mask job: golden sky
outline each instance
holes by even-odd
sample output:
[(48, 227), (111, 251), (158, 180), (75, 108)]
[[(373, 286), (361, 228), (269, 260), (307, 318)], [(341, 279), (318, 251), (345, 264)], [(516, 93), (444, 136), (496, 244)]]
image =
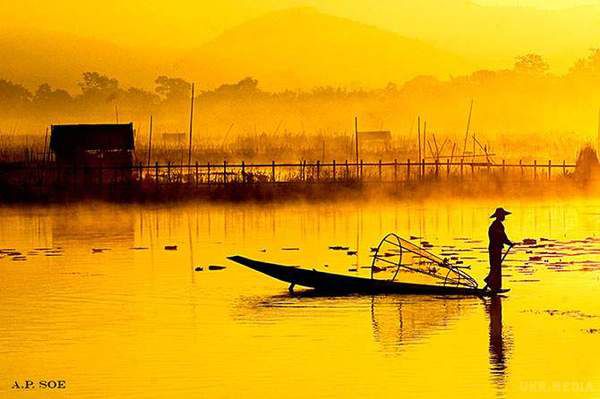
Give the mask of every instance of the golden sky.
[[(0, 27), (0, 51), (11, 53), (13, 57), (0, 67), (0, 75), (33, 86), (43, 81), (72, 88), (83, 70), (96, 70), (113, 75), (127, 83), (146, 86), (160, 73), (176, 74), (192, 80), (200, 78), (179, 65), (193, 64), (194, 56), (202, 66), (214, 69), (197, 71), (208, 86), (257, 75), (266, 87), (291, 88), (323, 84), (348, 84), (348, 79), (332, 79), (324, 65), (306, 83), (289, 75), (278, 79), (273, 72), (267, 76), (255, 65), (246, 65), (242, 59), (226, 61), (231, 56), (258, 59), (256, 52), (260, 53), (265, 64), (287, 56), (285, 50), (293, 47), (283, 41), (269, 48), (269, 36), (285, 38), (300, 48), (307, 40), (318, 40), (321, 33), (329, 36), (331, 44), (320, 50), (327, 53), (334, 47), (340, 47), (333, 39), (351, 42), (375, 40), (376, 45), (369, 44), (366, 49), (377, 47), (379, 52), (366, 58), (375, 58), (395, 69), (395, 64), (387, 59), (392, 56), (404, 66), (409, 58), (421, 74), (432, 73), (442, 78), (481, 69), (512, 68), (516, 56), (534, 52), (542, 55), (549, 63), (551, 72), (564, 73), (579, 59), (586, 56), (591, 48), (600, 47), (600, 0), (425, 0), (417, 1), (379, 0), (375, 3), (362, 0), (224, 0), (217, 1), (177, 0), (56, 0), (51, 2), (38, 0), (21, 0), (17, 2), (1, 1), (0, 12), (8, 16)], [(421, 64), (408, 54), (410, 47), (385, 47), (385, 35), (361, 32), (366, 25), (397, 35), (399, 39), (416, 39), (447, 54), (444, 60), (460, 59), (462, 67), (457, 69), (455, 61), (445, 61), (441, 72), (421, 68)], [(291, 18), (283, 22), (281, 15), (272, 13), (306, 6), (323, 15), (344, 18), (348, 24), (330, 18), (321, 24), (327, 18), (305, 19), (302, 24)], [(250, 33), (257, 32), (255, 21), (270, 15), (268, 22), (262, 21), (262, 37), (257, 39)], [(400, 73), (383, 79), (401, 82), (416, 74)], [(356, 76), (356, 85), (380, 85), (384, 83)], [(239, 70), (223, 71), (222, 65), (237, 65)], [(352, 45), (345, 45), (346, 53), (352, 52)], [(331, 32), (332, 26), (337, 26), (338, 32)], [(46, 60), (48, 67), (38, 60)], [(297, 33), (305, 30), (309, 35)], [(355, 23), (366, 24), (362, 28)]]
[[(406, 34), (405, 29), (398, 25), (404, 15), (417, 12), (424, 16), (432, 13), (456, 17), (455, 13), (459, 6), (470, 1), (452, 0), (409, 2), (401, 2), (394, 0), (378, 0), (376, 4), (362, 0), (227, 0), (214, 1), (176, 0), (128, 0), (57, 0), (50, 2), (43, 0), (21, 0), (17, 2), (2, 2), (0, 9), (5, 17), (3, 23), (5, 27), (66, 32), (122, 43), (156, 45), (183, 48), (206, 40), (217, 35), (226, 29), (270, 11), (301, 6), (311, 6), (328, 13), (375, 25), (381, 28)], [(478, 0), (471, 3), (487, 6), (510, 7), (514, 6), (553, 10), (591, 4), (600, 5), (600, 0)], [(438, 26), (440, 34), (445, 29)]]

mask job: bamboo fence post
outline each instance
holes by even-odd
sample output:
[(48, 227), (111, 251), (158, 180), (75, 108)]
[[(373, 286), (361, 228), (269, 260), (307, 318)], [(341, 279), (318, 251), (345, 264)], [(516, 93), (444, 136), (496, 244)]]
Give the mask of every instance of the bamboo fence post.
[(410, 180), (411, 165), (411, 161), (409, 158), (407, 161), (407, 174), (406, 179), (408, 183)]
[(172, 162), (168, 161), (167, 166), (167, 182), (170, 183), (171, 183), (171, 163)]
[(534, 160), (533, 166), (534, 172), (534, 180), (537, 180), (537, 160)]
[(446, 168), (447, 174), (447, 178), (449, 178), (450, 174), (450, 159), (448, 158), (446, 162)]
[(345, 161), (345, 179), (348, 180), (349, 180), (350, 176), (348, 175), (350, 174), (349, 171), (349, 166), (347, 158)]
[(335, 183), (336, 179), (336, 160), (334, 159), (332, 164), (333, 170), (332, 169), (333, 180)]
[(563, 176), (566, 176), (566, 160), (563, 160)]
[(380, 159), (378, 164), (378, 168), (379, 182), (383, 181), (382, 180), (382, 160)]
[(522, 160), (519, 160), (519, 165), (521, 174), (521, 178), (523, 178), (524, 174), (524, 169), (522, 164)]
[(397, 183), (397, 168), (398, 166), (397, 159), (394, 159), (394, 183)]
[(303, 160), (303, 167), (302, 165), (303, 171), (303, 180), (306, 181), (306, 160)]
[(157, 185), (159, 182), (159, 165), (158, 161), (155, 161), (155, 181)]
[(464, 164), (464, 160), (465, 159), (461, 158), (460, 167), (460, 175), (462, 179), (463, 176), (463, 170)]
[(552, 163), (550, 159), (548, 162), (548, 180), (551, 180), (551, 173)]
[(197, 187), (199, 183), (199, 165), (197, 160), (195, 163), (195, 182), (194, 182)]
[(211, 181), (211, 166), (210, 162), (207, 162), (207, 183), (210, 187)]
[(359, 172), (360, 176), (359, 178), (362, 183), (363, 177), (363, 161), (361, 158), (360, 163), (360, 167)]
[(245, 165), (245, 161), (243, 161), (242, 160), (241, 165), (242, 183), (246, 184), (246, 178)]
[(316, 171), (317, 175), (316, 177), (316, 181), (319, 182), (320, 178), (320, 160), (317, 160), (316, 163)]
[(271, 164), (271, 179), (272, 183), (274, 183), (276, 182), (275, 169), (275, 161), (273, 160)]
[(223, 183), (226, 184), (227, 184), (227, 162), (228, 161), (224, 160), (223, 165)]
[(439, 176), (439, 161), (436, 157), (435, 162), (435, 173), (437, 179)]

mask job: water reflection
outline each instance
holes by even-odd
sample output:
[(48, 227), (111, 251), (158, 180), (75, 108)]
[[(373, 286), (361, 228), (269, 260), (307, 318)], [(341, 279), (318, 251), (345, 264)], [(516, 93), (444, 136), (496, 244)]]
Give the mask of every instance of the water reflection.
[(495, 296), (490, 298), (486, 299), (485, 308), (489, 318), (489, 351), (490, 373), (492, 380), (500, 391), (503, 391), (506, 382), (507, 366), (507, 357), (509, 356), (510, 346), (509, 340), (506, 340), (503, 329), (502, 310), (502, 296)]
[(463, 313), (474, 301), (470, 298), (445, 298), (418, 296), (373, 296), (371, 300), (371, 318), (374, 340), (379, 343), (383, 349), (389, 352), (400, 350), (403, 345), (421, 341), (441, 330), (447, 330)]
[(364, 320), (364, 315), (369, 314), (373, 339), (385, 353), (394, 353), (402, 351), (404, 346), (417, 344), (442, 331), (449, 330), (458, 319), (469, 310), (481, 305), (478, 299), (466, 297), (442, 297), (389, 295), (375, 296), (347, 295), (334, 296), (321, 294), (316, 291), (308, 290), (294, 293), (265, 297), (241, 297), (237, 302), (234, 318), (237, 322), (252, 324), (270, 324), (296, 318), (317, 320), (327, 317), (331, 320), (341, 314), (351, 312), (354, 318)]

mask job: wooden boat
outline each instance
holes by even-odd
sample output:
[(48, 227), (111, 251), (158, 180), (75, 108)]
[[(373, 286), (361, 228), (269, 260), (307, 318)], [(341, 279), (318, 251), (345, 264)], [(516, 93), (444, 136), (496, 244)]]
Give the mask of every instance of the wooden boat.
[(336, 293), (389, 294), (460, 295), (488, 296), (492, 293), (489, 291), (474, 287), (446, 285), (430, 285), (418, 284), (343, 275), (313, 270), (302, 269), (294, 266), (288, 266), (254, 260), (243, 256), (232, 256), (228, 259), (279, 280), (290, 283), (290, 291), (297, 285), (316, 289), (320, 291)]

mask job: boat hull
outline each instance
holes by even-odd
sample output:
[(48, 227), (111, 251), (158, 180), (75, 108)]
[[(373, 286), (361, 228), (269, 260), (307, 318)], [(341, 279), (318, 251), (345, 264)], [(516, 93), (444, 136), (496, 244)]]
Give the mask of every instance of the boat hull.
[(467, 295), (482, 296), (489, 295), (489, 291), (473, 288), (449, 286), (441, 286), (405, 283), (350, 276), (312, 270), (303, 269), (293, 266), (288, 266), (254, 260), (241, 256), (232, 256), (228, 259), (274, 278), (291, 284), (315, 289), (321, 291), (339, 293), (389, 294), (434, 295)]

